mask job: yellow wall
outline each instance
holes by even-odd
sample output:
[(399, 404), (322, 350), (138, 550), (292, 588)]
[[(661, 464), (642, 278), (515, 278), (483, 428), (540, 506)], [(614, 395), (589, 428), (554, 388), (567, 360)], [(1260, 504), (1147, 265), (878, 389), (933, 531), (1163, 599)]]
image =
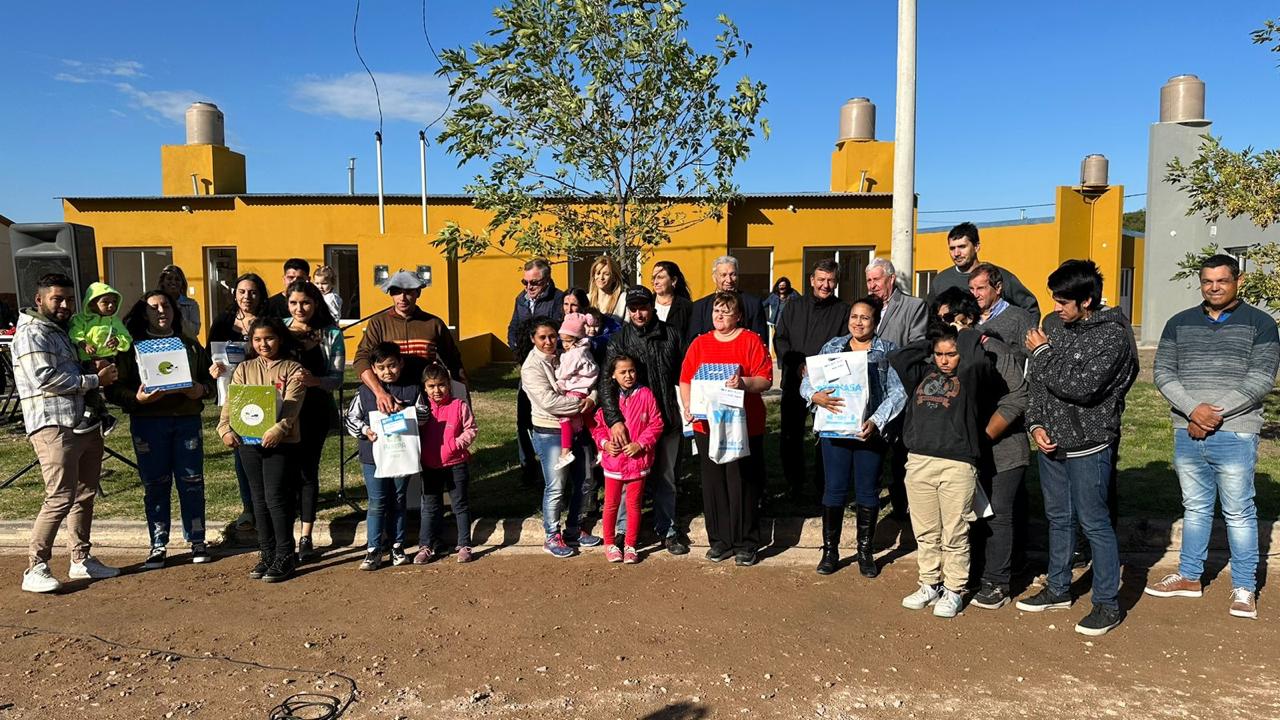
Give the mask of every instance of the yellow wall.
[(833, 201), (825, 198), (749, 198), (730, 215), (729, 244), (735, 247), (767, 247), (773, 249), (773, 277), (802, 278), (808, 276), (808, 269), (803, 267), (803, 252), (806, 247), (852, 246), (873, 248), (876, 256), (888, 255), (891, 235), (891, 197), (858, 197), (851, 208), (848, 200)]
[[(848, 140), (837, 144), (837, 148), (833, 152), (830, 190), (834, 192), (892, 192), (894, 142)], [(867, 182), (860, 187), (863, 169), (867, 171)]]
[[(203, 144), (192, 145), (166, 145), (161, 147), (162, 193), (167, 196), (214, 195), (242, 194), (246, 192), (246, 173), (245, 156), (222, 146)], [(191, 174), (197, 175), (198, 192), (193, 193)]]

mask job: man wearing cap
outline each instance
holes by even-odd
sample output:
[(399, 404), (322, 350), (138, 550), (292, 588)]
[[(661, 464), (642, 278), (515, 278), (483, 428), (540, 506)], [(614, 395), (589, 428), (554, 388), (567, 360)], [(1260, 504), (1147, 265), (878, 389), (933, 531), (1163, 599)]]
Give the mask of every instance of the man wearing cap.
[[(676, 520), (676, 471), (682, 433), (682, 417), (675, 397), (682, 354), (682, 340), (675, 328), (657, 318), (653, 292), (644, 286), (634, 286), (626, 292), (628, 322), (610, 338), (606, 358), (606, 367), (618, 355), (627, 355), (638, 361), (641, 383), (650, 389), (658, 403), (664, 425), (663, 433), (656, 446), (654, 465), (645, 488), (653, 492), (656, 533), (670, 554), (683, 555), (690, 551), (687, 542), (682, 539)], [(612, 434), (610, 442), (620, 449), (630, 442), (619, 407), (616, 385), (607, 381), (606, 374), (601, 372), (598, 390), (601, 407)], [(625, 503), (620, 503), (619, 524), (625, 521)]]
[(372, 370), (370, 359), (373, 349), (381, 342), (392, 342), (398, 345), (404, 358), (403, 376), (418, 381), (427, 365), (437, 360), (446, 367), (454, 379), (466, 383), (466, 376), (460, 353), (449, 329), (443, 320), (419, 308), (417, 304), (424, 283), (417, 275), (401, 269), (383, 285), (392, 301), (391, 307), (368, 320), (354, 360), (354, 368), (358, 377), (375, 395), (379, 411), (386, 415), (399, 409), (397, 401), (384, 390)]

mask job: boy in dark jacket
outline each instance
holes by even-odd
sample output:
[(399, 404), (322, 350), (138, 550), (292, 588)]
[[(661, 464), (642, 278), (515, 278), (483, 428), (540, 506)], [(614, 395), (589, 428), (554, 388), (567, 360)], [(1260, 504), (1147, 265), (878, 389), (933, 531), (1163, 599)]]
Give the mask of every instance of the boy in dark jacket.
[(1019, 609), (1030, 612), (1070, 608), (1071, 558), (1075, 545), (1075, 523), (1077, 518), (1092, 548), (1093, 610), (1075, 626), (1078, 633), (1095, 636), (1107, 633), (1124, 619), (1117, 598), (1120, 582), (1118, 547), (1108, 510), (1108, 486), (1118, 441), (1125, 397), (1138, 372), (1137, 353), (1131, 326), (1120, 309), (1101, 307), (1102, 277), (1092, 260), (1066, 260), (1047, 280), (1054, 302), (1054, 313), (1046, 318), (1043, 330), (1032, 329), (1024, 342), (1031, 355), (1029, 375), (1031, 396), (1026, 423), (1040, 453), (1039, 468), (1046, 515), (1051, 530), (1047, 585), (1037, 595), (1017, 603)]

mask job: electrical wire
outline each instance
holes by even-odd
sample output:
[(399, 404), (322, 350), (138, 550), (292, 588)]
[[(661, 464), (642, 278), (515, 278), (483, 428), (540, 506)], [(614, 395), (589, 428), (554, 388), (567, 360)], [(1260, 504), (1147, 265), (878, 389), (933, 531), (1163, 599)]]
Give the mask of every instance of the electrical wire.
[[(442, 70), (444, 69), (444, 64), (434, 47), (431, 41), (427, 30), (426, 13), (426, 0), (422, 0), (421, 9), (422, 32), (427, 45), (432, 55)], [(451, 108), (453, 97), (452, 93), (449, 93), (446, 106), (442, 112), (433, 120), (424, 127), (424, 132), (432, 127), (447, 115)], [(447, 80), (451, 80), (447, 71), (444, 74)]]
[(376, 79), (362, 55), (359, 47), (358, 38), (358, 28), (361, 0), (356, 0), (353, 24), (353, 43), (356, 55), (371, 80), (375, 94), (375, 98), (377, 105), (379, 124), (378, 132), (382, 134), (383, 128), (383, 113), (380, 100), (380, 94)]
[(82, 633), (13, 624), (0, 623), (0, 628), (21, 631), (25, 633), (93, 640), (112, 647), (189, 660), (224, 662), (263, 670), (313, 675), (324, 678), (332, 677), (345, 681), (350, 687), (345, 700), (323, 693), (298, 693), (290, 696), (270, 711), (267, 720), (336, 720), (342, 716), (358, 696), (358, 686), (354, 679), (342, 673), (303, 668), (276, 666), (214, 654), (199, 656), (168, 649), (161, 649), (129, 644), (109, 639), (93, 633)]

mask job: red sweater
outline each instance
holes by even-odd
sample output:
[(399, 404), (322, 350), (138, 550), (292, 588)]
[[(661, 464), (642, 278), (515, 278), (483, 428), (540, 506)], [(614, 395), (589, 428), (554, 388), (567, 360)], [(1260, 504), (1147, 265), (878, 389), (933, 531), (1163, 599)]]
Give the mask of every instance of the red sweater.
[[(773, 381), (773, 368), (770, 356), (759, 336), (750, 330), (743, 330), (737, 337), (727, 342), (722, 342), (715, 337), (714, 331), (696, 337), (685, 354), (680, 374), (680, 384), (690, 383), (699, 366), (708, 363), (738, 364), (742, 377), (761, 377)], [(753, 437), (765, 434), (766, 415), (762, 396), (758, 393), (746, 392), (744, 405), (748, 423), (748, 435)], [(695, 419), (694, 428), (696, 433), (706, 434), (708, 429), (705, 421)]]

